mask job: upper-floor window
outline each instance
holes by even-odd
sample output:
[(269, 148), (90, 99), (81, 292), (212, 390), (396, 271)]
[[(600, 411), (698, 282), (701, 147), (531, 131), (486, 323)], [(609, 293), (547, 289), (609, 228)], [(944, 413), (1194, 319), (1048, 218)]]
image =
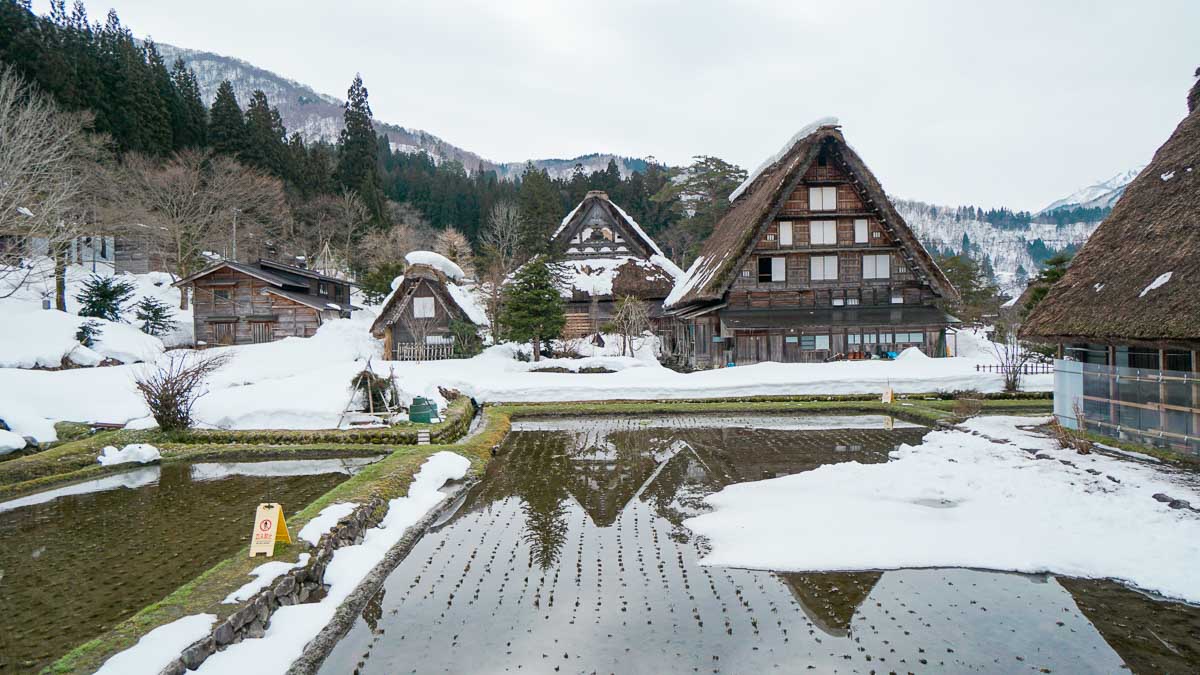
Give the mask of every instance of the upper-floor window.
[(418, 297), (413, 299), (413, 314), (414, 318), (433, 318), (435, 315), (435, 299), (432, 297)]
[(786, 258), (782, 257), (764, 257), (758, 258), (758, 279), (759, 283), (780, 282), (786, 281)]
[(809, 205), (811, 211), (833, 211), (837, 209), (837, 190), (836, 186), (827, 186), (823, 187), (809, 187)]
[(778, 228), (778, 238), (780, 246), (793, 246), (793, 239), (792, 222), (788, 221), (780, 221)]
[(826, 280), (838, 280), (838, 256), (834, 255), (828, 256), (812, 256), (810, 262), (811, 280), (815, 281)]
[(214, 289), (212, 292), (214, 302), (228, 302), (230, 299), (230, 289)]
[(868, 243), (868, 221), (865, 219), (857, 219), (854, 221), (855, 243), (858, 244), (863, 244)]
[(322, 296), (328, 296), (330, 291), (330, 287), (328, 283), (324, 282), (318, 282), (318, 294)]
[(863, 254), (863, 279), (885, 279), (890, 278), (890, 255), (886, 254)]
[(835, 221), (810, 221), (810, 244), (815, 246), (820, 245), (836, 245), (837, 241)]

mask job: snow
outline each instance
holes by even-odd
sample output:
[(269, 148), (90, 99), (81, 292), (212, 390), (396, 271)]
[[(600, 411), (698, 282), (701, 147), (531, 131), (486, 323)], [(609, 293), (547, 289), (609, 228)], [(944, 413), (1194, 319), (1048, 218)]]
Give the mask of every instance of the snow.
[(610, 203), (627, 222), (638, 235), (650, 246), (653, 251), (653, 255), (665, 259), (663, 252), (654, 241), (631, 216), (615, 203), (610, 201)]
[(34, 213), (28, 208), (23, 206), (20, 206), (16, 208), (19, 214), (29, 217), (33, 217)]
[(1173, 272), (1169, 271), (1160, 275), (1157, 277), (1139, 293), (1139, 298), (1146, 296), (1151, 291), (1161, 287), (1167, 283), (1171, 279)]
[(705, 499), (714, 510), (684, 522), (713, 546), (703, 564), (789, 571), (863, 570), (932, 567), (963, 567), (1033, 573), (1047, 572), (1085, 578), (1113, 578), (1164, 596), (1194, 602), (1200, 601), (1200, 578), (1195, 573), (1195, 561), (1200, 559), (1200, 518), (1188, 511), (1172, 509), (1151, 497), (1159, 492), (1200, 504), (1200, 494), (1191, 482), (1170, 470), (1095, 453), (1084, 455), (1060, 449), (1053, 439), (1022, 427), (1048, 422), (1048, 418), (976, 417), (954, 430), (932, 430), (918, 446), (902, 445), (885, 464), (840, 463), (776, 479), (732, 485)]
[(1175, 175), (1175, 171), (1168, 171), (1160, 175), (1161, 180), (1168, 181), (1172, 179)]
[(80, 325), (89, 319), (55, 310), (43, 310), (40, 305), (35, 307), (19, 304), (0, 304), (5, 319), (0, 324), (0, 368), (59, 368), (66, 357), (80, 365), (94, 365), (106, 357), (125, 363), (154, 360), (165, 350), (162, 341), (141, 331), (132, 325), (99, 319), (90, 319), (98, 323), (101, 332), (91, 349), (82, 346), (75, 337)]
[(574, 207), (562, 220), (560, 224), (551, 237), (551, 239), (557, 238), (574, 217), (585, 201), (582, 201)]
[(1014, 307), (1021, 297), (1019, 295), (1015, 295), (1015, 296), (1004, 302), (1001, 306), (1003, 308), (1010, 308)]
[(51, 502), (62, 497), (103, 492), (118, 489), (132, 489), (155, 483), (160, 479), (161, 471), (158, 466), (149, 466), (102, 478), (46, 491), (20, 498), (0, 503), (0, 513), (18, 508)]
[(693, 289), (702, 288), (712, 277), (717, 270), (717, 266), (710, 267), (705, 274), (701, 274), (699, 270), (703, 269), (708, 258), (702, 255), (697, 257), (684, 275), (677, 282), (664, 301), (664, 307), (670, 307), (674, 305)]
[(814, 133), (822, 127), (839, 125), (839, 120), (835, 117), (823, 117), (803, 127), (778, 151), (767, 159), (748, 175), (747, 179), (729, 195), (728, 201), (732, 203), (767, 169), (788, 154), (795, 145)]
[(208, 635), (217, 619), (215, 614), (199, 614), (184, 617), (175, 621), (156, 628), (145, 635), (132, 647), (109, 658), (95, 675), (156, 675), (177, 657), (185, 648)]
[(1098, 293), (1102, 291), (1105, 286), (1105, 283), (1097, 282), (1099, 283), (1094, 284), (1094, 291)]
[(447, 258), (437, 253), (429, 251), (413, 251), (405, 255), (406, 264), (415, 265), (419, 264), (426, 265), (438, 270), (447, 276), (451, 281), (460, 281), (465, 277), (465, 273), (458, 265)]
[(110, 466), (128, 463), (139, 463), (144, 464), (161, 460), (161, 454), (157, 448), (148, 444), (139, 443), (130, 444), (119, 450), (114, 446), (106, 446), (97, 460), (102, 466)]
[(248, 574), (256, 578), (231, 593), (223, 600), (221, 604), (233, 604), (245, 601), (274, 582), (275, 579), (291, 570), (304, 567), (310, 558), (310, 553), (301, 553), (297, 562), (291, 563), (284, 561), (267, 562), (251, 570)]
[(463, 478), (470, 467), (470, 461), (459, 455), (444, 451), (432, 455), (423, 465), (413, 480), (407, 496), (391, 500), (387, 514), (380, 526), (366, 531), (362, 544), (337, 549), (325, 572), (325, 580), (329, 587), (325, 596), (318, 602), (281, 607), (273, 616), (263, 638), (244, 640), (214, 654), (201, 665), (199, 673), (221, 673), (240, 672), (253, 663), (256, 675), (286, 672), (305, 647), (332, 618), (336, 610), (366, 576), (402, 538), (406, 529), (418, 521), (443, 498), (440, 488), (446, 481)]
[(1070, 195), (1061, 199), (1057, 200), (1038, 212), (1038, 216), (1059, 209), (1077, 207), (1088, 208), (1111, 207), (1123, 193), (1125, 189), (1145, 167), (1143, 165), (1117, 174), (1107, 179), (1081, 189)]
[(478, 289), (475, 285), (468, 286), (448, 283), (446, 287), (453, 300), (472, 322), (480, 326), (489, 326), (489, 321), (481, 300), (478, 295)]
[(198, 481), (218, 480), (233, 476), (276, 477), (316, 475), (335, 473), (352, 475), (358, 472), (362, 467), (375, 462), (377, 458), (358, 458), (299, 460), (286, 460), (255, 462), (221, 463), (199, 463), (190, 465), (191, 480)]
[(326, 507), (303, 527), (297, 535), (299, 539), (305, 540), (314, 546), (318, 544), (321, 536), (325, 534), (343, 518), (353, 513), (358, 504), (354, 503), (340, 502)]
[(0, 420), (4, 421), (11, 431), (23, 437), (28, 436), (34, 438), (39, 444), (55, 442), (58, 438), (53, 421), (41, 415), (18, 395), (19, 392), (13, 392), (14, 396), (8, 397), (0, 392)]
[(8, 454), (14, 451), (23, 449), (26, 445), (26, 441), (22, 436), (10, 431), (0, 429), (0, 456)]

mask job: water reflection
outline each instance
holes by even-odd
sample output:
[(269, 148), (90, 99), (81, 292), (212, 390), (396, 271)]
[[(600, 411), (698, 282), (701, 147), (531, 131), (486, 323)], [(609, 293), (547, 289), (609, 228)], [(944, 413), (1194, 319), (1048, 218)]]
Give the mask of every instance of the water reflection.
[[(881, 418), (834, 419), (825, 430), (795, 418), (721, 419), (719, 425), (704, 418), (556, 420), (518, 427), (505, 442), (505, 454), (466, 498), (459, 511), (420, 541), (385, 584), (368, 613), (337, 646), (323, 667), (325, 673), (466, 672), (613, 672), (628, 673), (777, 671), (852, 672), (1122, 672), (1124, 660), (1138, 672), (1179, 672), (1178, 665), (1195, 662), (1197, 608), (1159, 603), (1112, 584), (956, 569), (794, 574), (700, 566), (705, 544), (680, 524), (703, 509), (702, 497), (730, 483), (805, 471), (836, 461), (883, 462), (898, 443), (917, 443), (928, 430), (901, 424), (889, 432)], [(1151, 641), (1151, 628), (1171, 647)], [(1082, 600), (1080, 583), (1091, 585)]]

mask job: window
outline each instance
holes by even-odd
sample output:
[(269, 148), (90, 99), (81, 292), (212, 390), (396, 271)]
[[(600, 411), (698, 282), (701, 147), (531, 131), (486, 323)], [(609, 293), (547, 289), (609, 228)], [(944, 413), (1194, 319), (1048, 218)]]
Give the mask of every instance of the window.
[(876, 335), (873, 333), (866, 333), (862, 335), (863, 344), (876, 344)]
[(793, 246), (792, 227), (792, 222), (788, 221), (783, 221), (779, 223), (779, 242), (781, 246)]
[(212, 291), (213, 295), (213, 302), (228, 302), (230, 299), (230, 289), (215, 289)]
[(851, 297), (846, 299), (846, 304), (849, 306), (855, 306), (860, 304), (860, 299)]
[(892, 333), (880, 333), (878, 337), (879, 344), (892, 344)]
[(836, 232), (836, 221), (810, 221), (810, 244), (815, 246), (818, 245), (836, 245), (837, 241)]
[(798, 344), (799, 340), (799, 336), (785, 336), (785, 343), (790, 344)]
[(854, 222), (855, 240), (854, 238), (855, 243), (860, 244), (868, 243), (868, 221), (865, 219), (856, 219)]
[(318, 282), (318, 294), (322, 296), (329, 296), (329, 285), (325, 282)]
[(840, 297), (832, 298), (832, 306), (844, 306), (846, 303), (845, 299)]
[(860, 345), (862, 342), (862, 336), (859, 334), (847, 334), (848, 345)]
[(903, 296), (901, 292), (897, 290), (893, 290), (891, 294), (891, 304), (903, 304)]
[(872, 238), (881, 238), (881, 233), (877, 230), (872, 232)]
[(744, 278), (751, 278), (752, 276), (751, 270), (747, 268), (745, 268), (741, 270), (741, 276)]
[(863, 254), (863, 279), (885, 279), (890, 278), (890, 256), (887, 254), (878, 255), (870, 254)]
[(786, 280), (786, 258), (782, 257), (764, 257), (758, 257), (758, 279), (759, 283), (782, 282)]
[(413, 299), (413, 314), (414, 318), (433, 318), (435, 315), (435, 299), (432, 297), (418, 297)]
[(771, 241), (772, 242), (776, 240), (776, 235), (771, 233), (767, 233), (765, 237), (766, 242), (767, 241)]
[(904, 264), (897, 264), (894, 271), (898, 274), (907, 274), (907, 269)]
[(827, 187), (809, 187), (809, 193), (810, 211), (834, 211), (837, 207), (836, 200), (837, 202), (836, 186), (831, 186)]
[(924, 342), (924, 338), (923, 333), (916, 332), (914, 333), (897, 333), (895, 336), (895, 343), (920, 343)]
[(830, 256), (812, 256), (810, 261), (811, 275), (811, 280), (815, 281), (826, 280), (838, 280), (838, 258), (835, 254)]
[(830, 347), (830, 337), (827, 335), (819, 335), (815, 336), (809, 335), (800, 337), (800, 346), (802, 350), (828, 350)]

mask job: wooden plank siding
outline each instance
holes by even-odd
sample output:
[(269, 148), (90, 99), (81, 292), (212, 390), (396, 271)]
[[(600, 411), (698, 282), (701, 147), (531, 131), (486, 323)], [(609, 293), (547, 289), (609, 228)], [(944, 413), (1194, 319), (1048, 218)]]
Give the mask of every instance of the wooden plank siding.
[[(307, 337), (313, 335), (326, 317), (319, 311), (286, 298), (263, 292), (273, 286), (261, 280), (225, 267), (198, 279), (192, 284), (195, 337), (198, 344), (250, 344), (268, 335), (271, 341), (289, 337)], [(255, 328), (255, 324), (267, 324), (267, 327)]]

